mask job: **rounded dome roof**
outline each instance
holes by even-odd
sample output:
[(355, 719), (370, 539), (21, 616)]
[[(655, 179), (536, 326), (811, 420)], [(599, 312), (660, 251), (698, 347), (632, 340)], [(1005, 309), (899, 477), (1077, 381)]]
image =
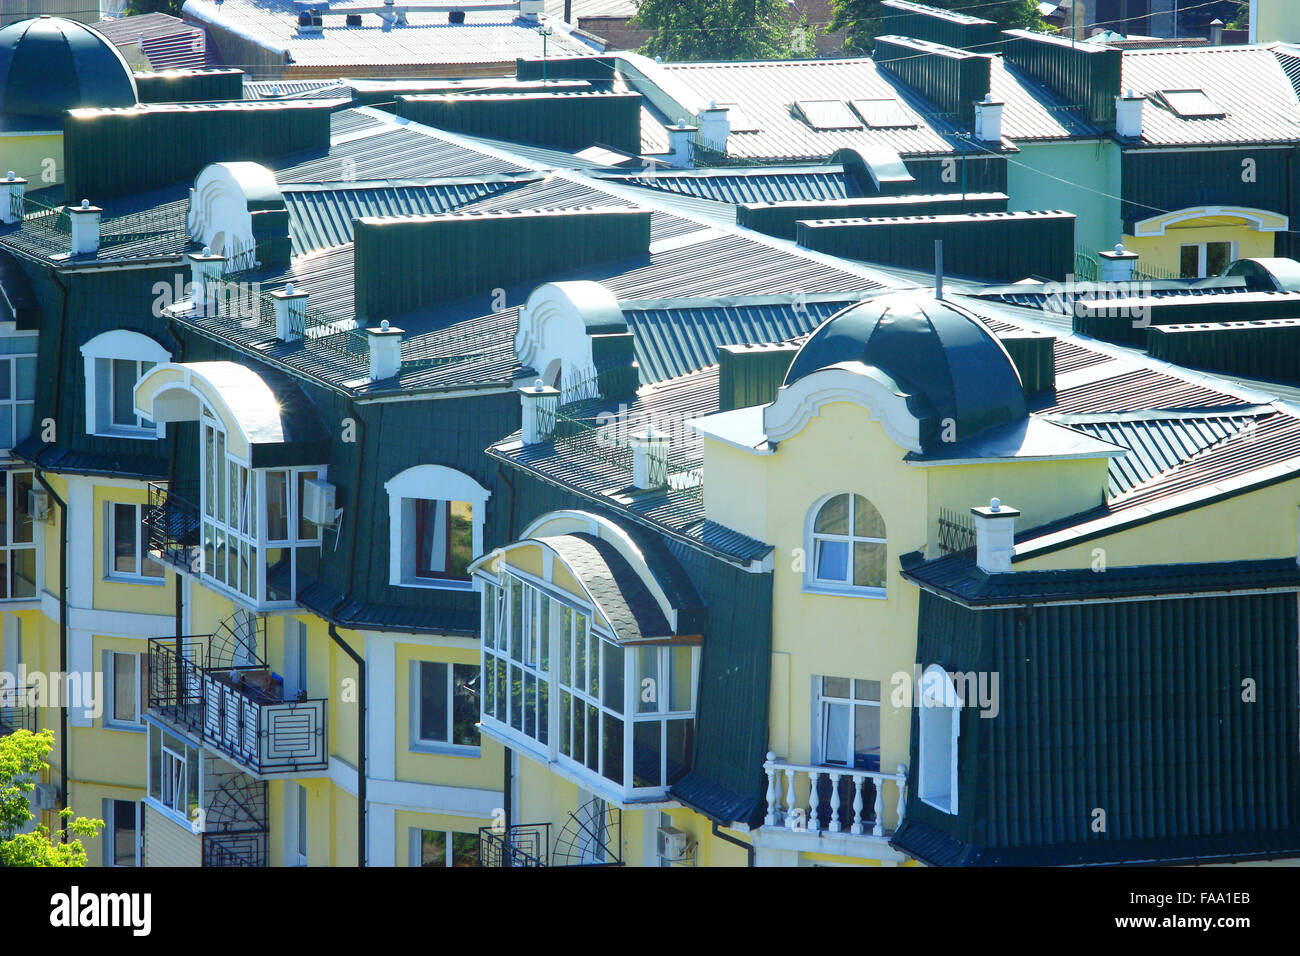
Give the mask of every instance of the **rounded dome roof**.
[(940, 435), (945, 418), (955, 421), (958, 442), (986, 429), (1028, 418), (1020, 377), (1006, 350), (982, 323), (946, 302), (919, 291), (883, 295), (851, 306), (831, 317), (818, 328), (798, 352), (785, 379), (786, 386), (811, 373), (838, 363), (855, 361), (879, 369), (909, 395), (913, 413), (928, 422), (921, 435), (926, 446)]
[(0, 117), (60, 117), (64, 110), (85, 107), (126, 107), (138, 105), (137, 92), (131, 69), (113, 44), (100, 33), (78, 22), (54, 17), (43, 16), (14, 23), (0, 30)]

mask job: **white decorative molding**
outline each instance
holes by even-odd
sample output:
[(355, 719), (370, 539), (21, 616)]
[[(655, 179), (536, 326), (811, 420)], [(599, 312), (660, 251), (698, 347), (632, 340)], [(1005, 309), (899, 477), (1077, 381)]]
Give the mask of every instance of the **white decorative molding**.
[(279, 194), (278, 184), (272, 170), (253, 162), (211, 163), (200, 172), (190, 193), (190, 205), (187, 221), (188, 235), (202, 246), (210, 247), (214, 253), (227, 255), (254, 246), (252, 218), (248, 205), (250, 196), (256, 193), (259, 200)]
[(519, 312), (518, 329), (515, 339), (515, 353), (521, 364), (536, 370), (546, 385), (561, 388), (594, 374), (591, 329), (622, 323), (622, 314), (616, 297), (600, 283), (585, 280), (543, 284), (535, 289)]
[(114, 329), (97, 335), (83, 345), (80, 350), (84, 361), (86, 428), (87, 434), (115, 437), (144, 438), (162, 437), (160, 425), (154, 429), (143, 429), (131, 426), (119, 426), (112, 423), (106, 403), (108, 390), (112, 388), (111, 373), (108, 382), (101, 381), (97, 362), (119, 360), (151, 362), (156, 365), (170, 363), (172, 358), (171, 353), (154, 339), (142, 333), (124, 329)]
[(908, 409), (905, 397), (891, 390), (872, 375), (873, 369), (861, 362), (852, 361), (835, 364), (806, 375), (790, 385), (780, 387), (775, 400), (764, 409), (764, 429), (769, 441), (778, 442), (798, 434), (824, 405), (835, 402), (851, 402), (867, 410), (896, 444), (910, 451), (921, 452), (920, 422)]
[(1165, 235), (1167, 229), (1180, 223), (1202, 218), (1227, 217), (1243, 219), (1256, 231), (1265, 233), (1286, 231), (1289, 227), (1288, 217), (1268, 210), (1233, 206), (1201, 206), (1186, 208), (1135, 222), (1133, 236), (1138, 237), (1159, 237)]
[(474, 556), (483, 555), (483, 533), (486, 504), (492, 493), (467, 474), (445, 466), (432, 464), (412, 466), (397, 474), (383, 485), (389, 496), (390, 530), (390, 584), (396, 586), (418, 584), (425, 586), (464, 589), (470, 587), (460, 582), (411, 581), (404, 573), (404, 549), (413, 553), (414, 541), (403, 541), (403, 499), (422, 499), (469, 502), (472, 506), (473, 523), (472, 538)]

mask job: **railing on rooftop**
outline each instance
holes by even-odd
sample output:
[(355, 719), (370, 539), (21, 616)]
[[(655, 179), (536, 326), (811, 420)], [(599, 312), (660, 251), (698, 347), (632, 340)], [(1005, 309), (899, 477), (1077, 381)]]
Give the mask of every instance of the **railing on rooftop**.
[[(158, 252), (179, 253), (187, 242), (185, 209), (181, 203), (100, 219), (99, 248), (103, 252), (166, 238), (173, 239), (172, 247)], [(19, 228), (25, 239), (49, 255), (67, 254), (71, 248), (71, 221), (67, 206), (47, 204), (25, 194), (21, 199), (22, 207)]]
[(973, 552), (976, 546), (976, 533), (972, 518), (951, 509), (941, 508), (937, 521), (937, 546), (942, 555)]
[(786, 762), (769, 752), (764, 767), (768, 782), (766, 794), (767, 810), (763, 825), (813, 834), (824, 832), (883, 837), (888, 833), (885, 827), (886, 787), (890, 789), (890, 797), (896, 799), (896, 814), (899, 824), (904, 819), (907, 778), (906, 766), (900, 764), (895, 773), (847, 767), (801, 765)]
[(1075, 253), (1074, 276), (1076, 281), (1085, 282), (1096, 282), (1099, 278), (1099, 261), (1097, 257), (1082, 247), (1077, 247)]

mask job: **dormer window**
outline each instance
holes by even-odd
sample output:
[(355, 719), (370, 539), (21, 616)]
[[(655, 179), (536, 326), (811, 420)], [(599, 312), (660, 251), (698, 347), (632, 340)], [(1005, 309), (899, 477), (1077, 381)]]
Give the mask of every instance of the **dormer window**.
[(86, 430), (88, 434), (106, 437), (152, 439), (159, 437), (158, 428), (154, 422), (137, 413), (134, 401), (134, 389), (140, 378), (156, 365), (169, 362), (171, 354), (152, 338), (140, 333), (119, 329), (99, 334), (81, 347), (85, 365), (86, 409)]
[(489, 491), (468, 474), (440, 465), (422, 465), (407, 469), (384, 484), (389, 496), (390, 522), (390, 585), (468, 590), (472, 587), (468, 570), (470, 562), (483, 551), (483, 528)]

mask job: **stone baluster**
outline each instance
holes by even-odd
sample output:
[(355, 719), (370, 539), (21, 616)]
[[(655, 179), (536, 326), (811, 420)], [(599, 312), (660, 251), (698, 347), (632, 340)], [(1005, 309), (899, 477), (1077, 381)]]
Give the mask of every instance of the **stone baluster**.
[(863, 827), (861, 813), (863, 806), (862, 789), (866, 776), (862, 774), (853, 774), (854, 788), (853, 810), (854, 814), (850, 832), (856, 835), (863, 833)]
[(818, 771), (809, 771), (810, 786), (809, 807), (807, 825), (808, 831), (814, 833), (820, 830), (818, 815), (819, 798), (818, 791), (818, 782), (822, 773)]
[(830, 809), (830, 817), (829, 828), (830, 832), (840, 832), (841, 826), (839, 813), (841, 803), (839, 791), (839, 785), (842, 775), (833, 772), (828, 774), (831, 784)]
[(776, 781), (775, 756), (774, 752), (768, 752), (765, 766), (768, 782), (766, 797), (767, 801), (767, 813), (765, 817), (765, 825), (772, 826), (777, 824), (779, 811)]
[(786, 775), (785, 819), (787, 823), (795, 818), (796, 803), (795, 782), (795, 770), (792, 768), (786, 768)]
[(905, 796), (907, 780), (907, 769), (905, 765), (899, 764), (897, 770), (896, 778), (899, 793), (897, 809), (898, 822), (901, 824), (905, 814)]
[(872, 830), (872, 835), (878, 837), (884, 836), (885, 832), (883, 824), (884, 803), (883, 790), (884, 779), (883, 778), (876, 781), (874, 804), (874, 820)]

